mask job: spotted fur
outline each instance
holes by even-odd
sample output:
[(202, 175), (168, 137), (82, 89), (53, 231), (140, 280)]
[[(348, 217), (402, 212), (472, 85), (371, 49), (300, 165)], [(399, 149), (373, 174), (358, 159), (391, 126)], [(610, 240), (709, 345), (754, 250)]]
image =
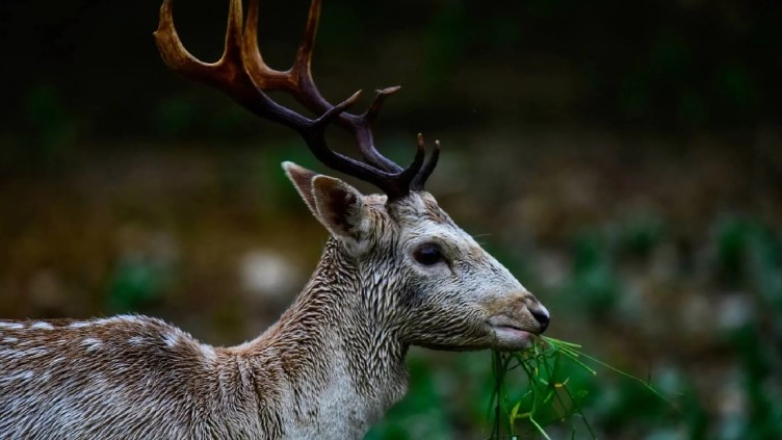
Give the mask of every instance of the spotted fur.
[[(129, 315), (86, 321), (0, 321), (0, 439), (358, 439), (406, 392), (407, 383), (405, 356), (410, 345), (452, 350), (524, 348), (530, 334), (545, 330), (548, 315), (544, 307), (504, 268), (448, 217), (430, 194), (416, 192), (390, 203), (381, 195), (364, 196), (344, 182), (286, 163), (286, 171), (317, 219), (333, 234), (311, 279), (279, 321), (254, 340), (232, 347), (211, 347), (159, 319)], [(445, 260), (429, 266), (416, 262), (415, 250), (424, 243), (437, 243)]]

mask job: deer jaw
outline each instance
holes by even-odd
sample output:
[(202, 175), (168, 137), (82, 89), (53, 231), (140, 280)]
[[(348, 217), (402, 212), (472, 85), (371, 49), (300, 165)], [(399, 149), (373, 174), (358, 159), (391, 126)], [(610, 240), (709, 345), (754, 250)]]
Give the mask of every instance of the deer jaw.
[(548, 325), (549, 315), (545, 307), (512, 276), (509, 271), (490, 255), (468, 234), (456, 225), (428, 192), (412, 192), (406, 196), (389, 202), (384, 195), (364, 195), (340, 180), (316, 174), (291, 163), (284, 163), (286, 172), (316, 217), (332, 234), (336, 246), (352, 264), (359, 284), (358, 293), (366, 312), (375, 318), (371, 325), (380, 326), (388, 336), (399, 340), (402, 344), (449, 350), (470, 350), (490, 348), (510, 350), (526, 349), (531, 342), (531, 335), (543, 332)]

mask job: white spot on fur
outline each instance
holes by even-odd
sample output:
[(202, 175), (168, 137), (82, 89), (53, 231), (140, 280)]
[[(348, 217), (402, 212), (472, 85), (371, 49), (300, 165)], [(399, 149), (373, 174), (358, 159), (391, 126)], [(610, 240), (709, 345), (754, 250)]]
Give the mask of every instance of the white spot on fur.
[(21, 349), (0, 349), (0, 357), (7, 359), (12, 359), (16, 360), (31, 356), (42, 355), (48, 353), (48, 350), (44, 348), (32, 348), (27, 350)]
[(99, 349), (102, 345), (102, 341), (99, 340), (95, 338), (86, 338), (82, 341), (82, 346), (83, 344), (86, 348), (87, 346), (87, 351), (93, 351)]
[(19, 352), (19, 357), (36, 356), (48, 354), (49, 350), (46, 348), (40, 347), (36, 347), (38, 348), (33, 348), (25, 350), (20, 350)]
[(136, 346), (141, 345), (145, 342), (145, 338), (144, 338), (140, 336), (134, 336), (128, 339), (128, 344)]
[(55, 327), (51, 324), (46, 322), (36, 322), (29, 327), (32, 329), (53, 330), (54, 328)]
[(26, 381), (32, 379), (34, 376), (34, 372), (27, 370), (4, 376), (5, 377), (0, 376), (0, 381), (9, 382), (18, 380), (22, 380)]
[(163, 337), (163, 339), (165, 343), (168, 348), (173, 348), (179, 341), (179, 337), (181, 336), (175, 333), (166, 333)]
[(118, 322), (122, 322), (136, 324), (143, 324), (144, 320), (139, 318), (138, 316), (132, 315), (118, 315), (118, 316), (111, 318), (109, 318), (109, 321)]
[(18, 338), (8, 336), (10, 337), (7, 337), (3, 338), (3, 343), (5, 343), (12, 344), (18, 342)]
[[(99, 388), (104, 388), (106, 383), (108, 382), (106, 375), (100, 372), (94, 372), (94, 373), (90, 375), (91, 380), (99, 384)], [(107, 393), (107, 395), (111, 396), (111, 393)]]
[(96, 319), (89, 321), (79, 321), (71, 323), (68, 327), (73, 328), (81, 328), (93, 326), (97, 326), (110, 325), (120, 323), (142, 323), (144, 321), (133, 315), (119, 315), (113, 317)]
[(8, 329), (13, 330), (20, 330), (24, 328), (24, 325), (20, 323), (12, 322), (4, 322), (0, 321), (0, 328)]
[(205, 344), (201, 344), (200, 346), (202, 353), (207, 360), (211, 362), (216, 360), (216, 353), (213, 347), (209, 345)]

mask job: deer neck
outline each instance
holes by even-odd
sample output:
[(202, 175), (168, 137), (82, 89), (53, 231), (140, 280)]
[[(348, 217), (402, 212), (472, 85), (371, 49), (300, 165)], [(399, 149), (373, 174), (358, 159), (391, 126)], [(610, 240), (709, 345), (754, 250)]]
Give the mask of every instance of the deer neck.
[[(255, 358), (268, 360), (260, 368), (277, 368), (287, 387), (294, 419), (307, 430), (313, 427), (321, 435), (331, 429), (342, 433), (355, 432), (358, 438), (406, 393), (408, 373), (404, 363), (407, 348), (392, 326), (379, 322), (368, 298), (385, 292), (371, 291), (367, 283), (362, 282), (358, 269), (333, 238), (328, 243), (319, 264), (310, 281), (291, 307), (285, 312), (279, 321), (257, 339), (248, 344)], [(384, 289), (385, 285), (374, 285), (371, 289)]]

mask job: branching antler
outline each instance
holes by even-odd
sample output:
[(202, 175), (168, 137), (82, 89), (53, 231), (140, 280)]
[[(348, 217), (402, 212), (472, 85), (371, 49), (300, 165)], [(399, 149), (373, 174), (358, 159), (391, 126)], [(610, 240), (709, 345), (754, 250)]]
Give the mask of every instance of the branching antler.
[[(172, 15), (172, 0), (164, 0), (161, 10), (159, 27), (154, 35), (163, 60), (171, 69), (185, 77), (219, 89), (256, 115), (292, 128), (301, 135), (316, 158), (331, 168), (373, 184), (385, 192), (391, 200), (402, 197), (412, 190), (422, 190), (425, 182), (435, 167), (439, 156), (439, 143), (435, 143), (435, 150), (425, 163), (425, 146), (419, 133), (415, 158), (409, 168), (403, 168), (378, 152), (374, 144), (371, 126), (387, 97), (399, 90), (398, 86), (379, 90), (373, 102), (365, 112), (359, 115), (346, 112), (359, 98), (360, 90), (341, 103), (333, 106), (324, 98), (315, 85), (311, 73), (311, 60), (321, 7), (320, 0), (312, 0), (304, 37), (291, 68), (286, 71), (273, 70), (264, 62), (257, 44), (258, 0), (250, 0), (246, 23), (243, 23), (241, 0), (230, 0), (229, 15), (223, 56), (216, 63), (205, 63), (192, 56), (183, 46), (174, 27)], [(364, 162), (356, 160), (334, 151), (326, 144), (325, 131), (333, 121), (352, 133), (355, 138)], [(288, 93), (307, 109), (320, 116), (311, 119), (278, 104), (263, 92), (279, 89)]]

